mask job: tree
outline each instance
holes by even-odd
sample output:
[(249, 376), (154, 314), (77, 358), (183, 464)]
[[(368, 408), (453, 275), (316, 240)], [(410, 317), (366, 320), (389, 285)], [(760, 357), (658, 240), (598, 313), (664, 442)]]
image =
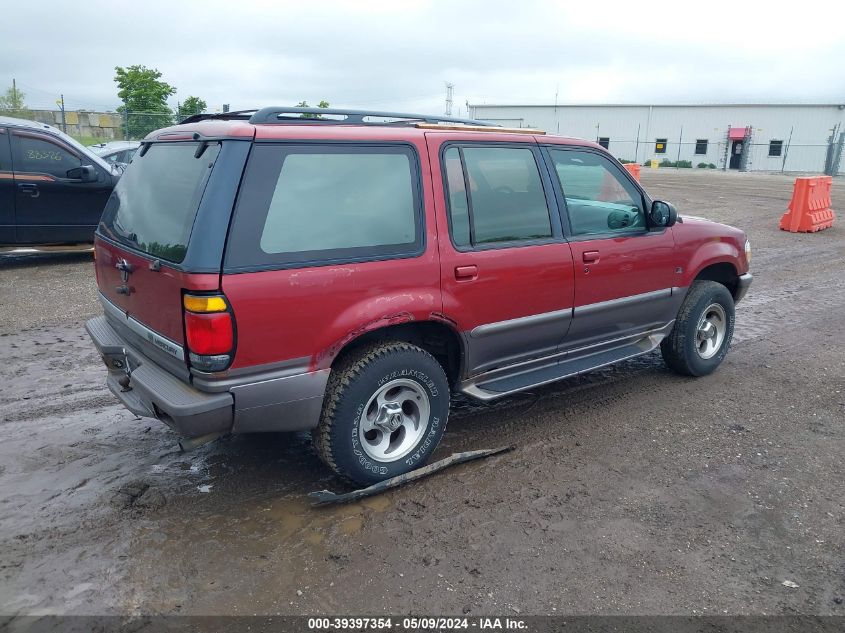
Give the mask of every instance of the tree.
[[(323, 118), (318, 114), (304, 113), (300, 115), (300, 118), (317, 119)], [(326, 109), (330, 107), (329, 101), (321, 100), (317, 107), (322, 109)], [(300, 107), (305, 108), (310, 107), (307, 102), (303, 100), (304, 101), (299, 102), (296, 107)]]
[(125, 68), (115, 67), (116, 76), (113, 78), (119, 87), (118, 96), (125, 104), (116, 109), (127, 117), (127, 129), (130, 137), (141, 138), (153, 130), (172, 124), (173, 114), (167, 103), (167, 98), (175, 94), (177, 89), (160, 79), (163, 74), (156, 69), (149, 69), (142, 65), (135, 65)]
[(16, 88), (11, 87), (2, 95), (0, 95), (0, 110), (5, 115), (20, 118), (27, 118), (28, 110), (25, 104), (25, 94)]
[(193, 115), (202, 113), (207, 110), (207, 103), (199, 97), (189, 96), (185, 100), (179, 107), (178, 112), (178, 118), (180, 121), (183, 119)]

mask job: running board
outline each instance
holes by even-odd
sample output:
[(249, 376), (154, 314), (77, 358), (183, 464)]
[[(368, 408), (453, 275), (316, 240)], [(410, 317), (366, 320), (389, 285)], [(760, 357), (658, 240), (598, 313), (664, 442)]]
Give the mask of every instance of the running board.
[(674, 321), (666, 326), (648, 333), (635, 340), (620, 341), (615, 347), (608, 348), (606, 344), (557, 354), (551, 357), (522, 363), (514, 367), (498, 369), (461, 383), (460, 392), (482, 401), (491, 401), (507, 395), (584, 373), (653, 351), (671, 330)]

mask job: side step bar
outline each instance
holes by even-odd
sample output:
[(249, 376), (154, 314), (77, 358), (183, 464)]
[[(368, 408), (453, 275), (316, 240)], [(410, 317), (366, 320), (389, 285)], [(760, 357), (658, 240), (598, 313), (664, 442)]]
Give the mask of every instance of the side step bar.
[(482, 401), (491, 401), (507, 395), (584, 373), (653, 351), (669, 333), (674, 325), (673, 321), (663, 327), (649, 332), (633, 340), (625, 339), (615, 342), (615, 346), (608, 348), (607, 344), (560, 353), (550, 357), (530, 361), (513, 366), (494, 370), (463, 382), (459, 387), (462, 393)]

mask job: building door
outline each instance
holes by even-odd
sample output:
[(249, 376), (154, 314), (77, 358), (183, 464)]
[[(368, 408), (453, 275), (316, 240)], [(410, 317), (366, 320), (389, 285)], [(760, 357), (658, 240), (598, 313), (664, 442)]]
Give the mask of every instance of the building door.
[(732, 142), (731, 153), (729, 163), (729, 169), (740, 169), (741, 165), (741, 160), (744, 140), (734, 140)]

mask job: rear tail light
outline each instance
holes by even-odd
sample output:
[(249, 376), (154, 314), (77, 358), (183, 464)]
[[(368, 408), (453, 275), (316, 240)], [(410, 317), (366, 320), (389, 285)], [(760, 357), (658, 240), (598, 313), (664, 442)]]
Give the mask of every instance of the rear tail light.
[(191, 366), (202, 371), (220, 371), (228, 367), (234, 355), (235, 341), (234, 319), (225, 297), (220, 295), (194, 295), (186, 294), (183, 298), (185, 333)]

